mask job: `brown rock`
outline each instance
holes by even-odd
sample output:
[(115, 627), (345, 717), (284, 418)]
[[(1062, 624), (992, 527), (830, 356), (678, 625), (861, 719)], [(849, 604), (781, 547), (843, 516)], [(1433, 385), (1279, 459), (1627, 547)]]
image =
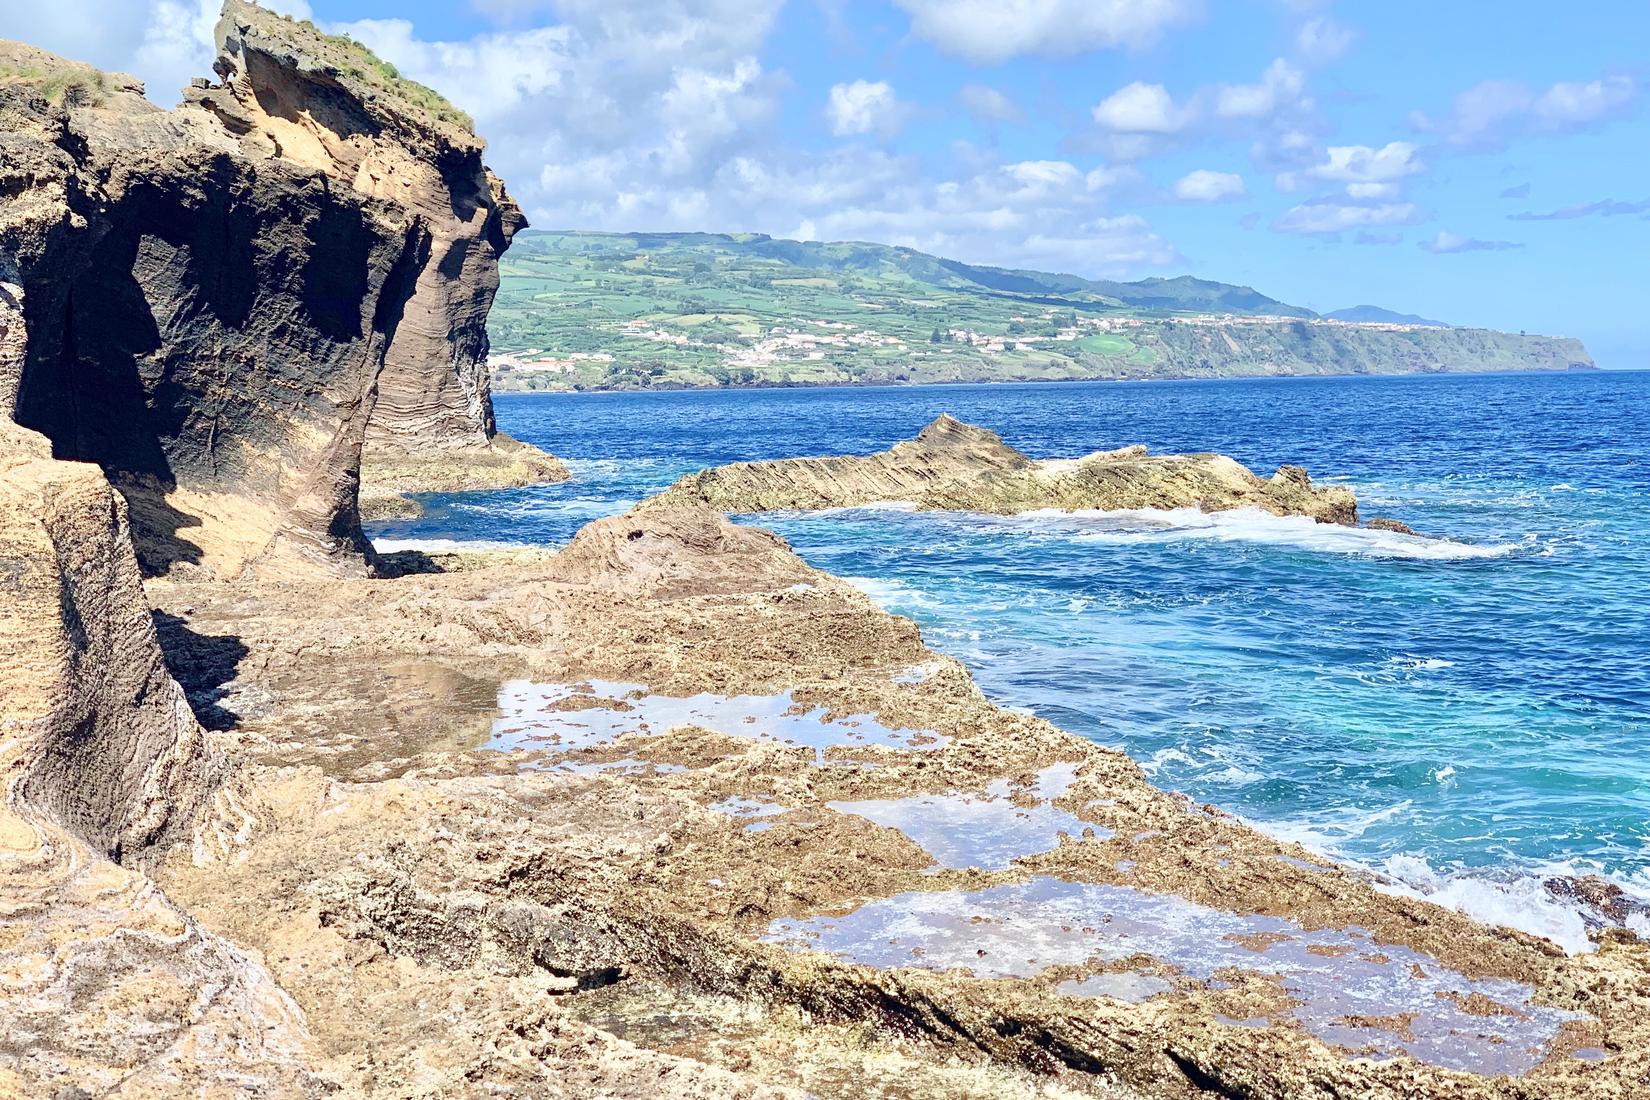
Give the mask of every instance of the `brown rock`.
[(1365, 526), (1370, 529), (1414, 536), (1419, 534), (1408, 525), (1400, 521), (1386, 517), (1372, 517), (1366, 521)]
[(1356, 500), (1347, 488), (1314, 486), (1304, 469), (1287, 465), (1265, 481), (1228, 457), (1210, 454), (1151, 456), (1139, 445), (1078, 458), (1035, 461), (1005, 444), (995, 433), (942, 415), (912, 440), (875, 455), (737, 463), (688, 476), (667, 490), (663, 499), (694, 499), (731, 513), (855, 506), (903, 500), (925, 510), (944, 509), (1010, 514), (1037, 509), (1166, 509), (1193, 507), (1210, 512), (1250, 506), (1278, 515), (1306, 515), (1323, 522), (1356, 523)]

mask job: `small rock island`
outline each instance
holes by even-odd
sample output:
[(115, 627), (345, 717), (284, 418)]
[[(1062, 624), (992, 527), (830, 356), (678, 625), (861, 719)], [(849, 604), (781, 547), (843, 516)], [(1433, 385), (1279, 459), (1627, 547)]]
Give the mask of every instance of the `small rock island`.
[(747, 514), (781, 510), (810, 510), (906, 501), (923, 510), (957, 510), (1006, 515), (1041, 509), (1069, 511), (1198, 508), (1206, 513), (1252, 507), (1277, 516), (1306, 516), (1323, 523), (1357, 524), (1357, 501), (1349, 488), (1315, 486), (1303, 468), (1284, 465), (1269, 479), (1260, 478), (1234, 459), (1218, 454), (1152, 455), (1140, 445), (1069, 459), (1033, 460), (990, 431), (943, 414), (913, 438), (874, 455), (735, 463), (687, 476), (663, 493), (664, 500), (696, 500), (724, 512)]

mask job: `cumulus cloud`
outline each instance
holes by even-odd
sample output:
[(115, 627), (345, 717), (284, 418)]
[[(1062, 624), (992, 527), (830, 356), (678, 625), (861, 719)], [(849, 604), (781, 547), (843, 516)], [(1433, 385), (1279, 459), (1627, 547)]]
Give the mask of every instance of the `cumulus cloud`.
[(1388, 200), (1398, 198), (1401, 189), (1397, 184), (1386, 182), (1352, 182), (1347, 184), (1345, 190), (1348, 197), (1358, 200)]
[(1294, 206), (1273, 224), (1276, 231), (1306, 235), (1332, 235), (1351, 230), (1413, 225), (1426, 217), (1417, 205), (1410, 203), (1355, 204), (1332, 199), (1325, 199)]
[(963, 87), (958, 94), (959, 103), (980, 124), (1008, 123), (1020, 121), (1024, 115), (1017, 105), (999, 90), (983, 84), (970, 84)]
[(1356, 32), (1329, 17), (1319, 16), (1304, 21), (1297, 27), (1295, 38), (1296, 53), (1308, 64), (1323, 65), (1337, 60), (1346, 53), (1356, 39)]
[(1200, 0), (893, 0), (911, 16), (911, 32), (945, 52), (978, 62), (999, 63), (1022, 55), (1071, 56), (1102, 48), (1143, 46), (1157, 39), (1165, 30), (1192, 22), (1201, 12)]
[(1311, 102), (1305, 99), (1305, 74), (1297, 67), (1282, 59), (1277, 59), (1270, 64), (1257, 84), (1223, 85), (1216, 90), (1215, 114), (1222, 119), (1257, 119), (1271, 116), (1286, 106), (1310, 110)]
[(1114, 159), (1137, 159), (1214, 134), (1225, 137), (1237, 132), (1257, 135), (1250, 153), (1255, 164), (1268, 170), (1303, 167), (1313, 157), (1317, 143), (1313, 134), (1320, 126), (1304, 70), (1281, 57), (1272, 61), (1254, 83), (1206, 85), (1178, 100), (1164, 85), (1137, 81), (1115, 91), (1092, 109), (1100, 148)]
[(1516, 137), (1537, 133), (1564, 133), (1585, 129), (1629, 113), (1636, 106), (1642, 89), (1632, 76), (1614, 75), (1583, 82), (1560, 82), (1539, 90), (1521, 82), (1502, 80), (1484, 81), (1456, 95), (1448, 112), (1435, 117), (1419, 111), (1410, 113), (1410, 123), (1416, 130), (1435, 135), (1450, 145), (1497, 149)]
[(1568, 220), (1596, 216), (1611, 217), (1650, 213), (1650, 200), (1625, 201), (1606, 199), (1593, 202), (1575, 205), (1547, 212), (1524, 212), (1508, 215), (1510, 220), (1525, 221), (1545, 221)]
[(1426, 251), (1436, 254), (1449, 254), (1476, 251), (1501, 251), (1522, 248), (1522, 244), (1517, 242), (1494, 240), (1485, 240), (1467, 237), (1445, 230), (1440, 230), (1433, 238), (1419, 242), (1419, 247)]
[(1093, 118), (1103, 129), (1124, 134), (1172, 134), (1184, 129), (1194, 119), (1194, 113), (1188, 108), (1177, 105), (1164, 86), (1136, 81), (1107, 96), (1091, 110)]
[(1316, 179), (1352, 183), (1379, 183), (1392, 181), (1424, 171), (1424, 165), (1418, 157), (1418, 147), (1411, 143), (1394, 141), (1378, 149), (1366, 145), (1332, 146), (1327, 149), (1325, 159), (1308, 170), (1308, 174)]
[(826, 110), (826, 116), (832, 133), (837, 136), (856, 136), (875, 132), (890, 138), (903, 124), (905, 109), (888, 83), (856, 80), (848, 83), (838, 83), (830, 89)]
[(1173, 189), (1174, 196), (1184, 201), (1203, 202), (1217, 202), (1240, 197), (1246, 194), (1246, 188), (1241, 175), (1202, 169), (1198, 169), (1187, 174), (1177, 181)]

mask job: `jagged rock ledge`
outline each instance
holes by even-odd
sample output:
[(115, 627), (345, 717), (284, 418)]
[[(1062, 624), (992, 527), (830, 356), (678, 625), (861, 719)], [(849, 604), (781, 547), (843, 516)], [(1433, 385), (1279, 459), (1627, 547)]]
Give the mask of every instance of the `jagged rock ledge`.
[(992, 431), (942, 415), (912, 439), (873, 455), (744, 462), (709, 469), (683, 478), (661, 495), (667, 501), (697, 500), (721, 511), (738, 514), (860, 506), (888, 502), (909, 502), (924, 510), (962, 510), (1006, 515), (1038, 509), (1109, 510), (1196, 508), (1209, 512), (1253, 507), (1272, 514), (1308, 516), (1322, 523), (1357, 524), (1357, 501), (1349, 488), (1316, 486), (1302, 467), (1283, 466), (1269, 479), (1261, 479), (1232, 458), (1216, 454), (1150, 455), (1142, 445), (1075, 458), (1036, 461), (1007, 445)]

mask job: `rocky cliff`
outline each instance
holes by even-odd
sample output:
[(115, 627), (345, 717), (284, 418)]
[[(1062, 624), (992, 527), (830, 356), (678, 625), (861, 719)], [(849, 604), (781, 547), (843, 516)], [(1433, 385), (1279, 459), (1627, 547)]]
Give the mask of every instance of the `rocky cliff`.
[[(247, 157), (235, 136), (204, 110), (156, 110), (131, 82), (98, 74), (90, 91), (52, 103), (27, 82), (0, 85), (5, 203), (0, 210), (0, 279), (14, 287), (26, 343), (8, 381), (15, 421), (48, 437), (55, 457), (98, 463), (128, 498), (140, 559), (149, 573), (183, 566), (229, 576), (253, 566), (274, 572), (317, 567), (361, 572), (365, 547), (355, 515), (359, 452), (384, 355), (430, 245), (430, 232), (404, 207), (336, 187), (325, 176), (285, 161)], [(85, 71), (37, 51), (10, 45), (4, 51), (36, 73)]]
[(489, 391), (486, 320), (499, 284), (498, 260), (525, 219), (501, 182), (482, 162), (484, 146), (464, 116), (433, 92), (408, 80), (349, 40), (330, 36), (240, 0), (231, 0), (218, 27), (220, 87), (191, 90), (189, 100), (218, 116), (249, 152), (310, 167), (361, 195), (395, 203), (413, 214), (430, 238), (388, 347), (367, 432), (364, 479), (375, 508), (387, 492), (403, 489), (466, 489), (566, 479), (566, 469), (549, 456), (497, 433)]
[(1, 47), (5, 197), (0, 220), (0, 278), (16, 288), (26, 334), (23, 360), (6, 381), (18, 422), (47, 436), (57, 457), (97, 462), (129, 500), (140, 560), (151, 574), (185, 566), (215, 573), (365, 570), (357, 506), (362, 445), (427, 474), (451, 457), (456, 480), (521, 482), (566, 475), (550, 457), (495, 435), (484, 370), (485, 317), (497, 283), (497, 257), (522, 219), (481, 158), (482, 142), (431, 93), (386, 75), (363, 49), (233, 0), (219, 25), (221, 84), (196, 83), (183, 107), (167, 112), (148, 104), (137, 85), (20, 45)]
[(685, 477), (661, 495), (665, 501), (694, 500), (731, 513), (858, 506), (887, 502), (909, 502), (920, 508), (1011, 514), (1037, 509), (1112, 510), (1196, 508), (1209, 512), (1248, 507), (1279, 515), (1305, 515), (1323, 523), (1356, 524), (1357, 502), (1348, 488), (1314, 486), (1304, 469), (1285, 465), (1269, 479), (1262, 479), (1231, 458), (1219, 454), (1150, 455), (1142, 445), (1070, 459), (1035, 461), (1004, 443), (994, 432), (942, 415), (912, 439), (874, 455), (791, 459), (730, 464)]

